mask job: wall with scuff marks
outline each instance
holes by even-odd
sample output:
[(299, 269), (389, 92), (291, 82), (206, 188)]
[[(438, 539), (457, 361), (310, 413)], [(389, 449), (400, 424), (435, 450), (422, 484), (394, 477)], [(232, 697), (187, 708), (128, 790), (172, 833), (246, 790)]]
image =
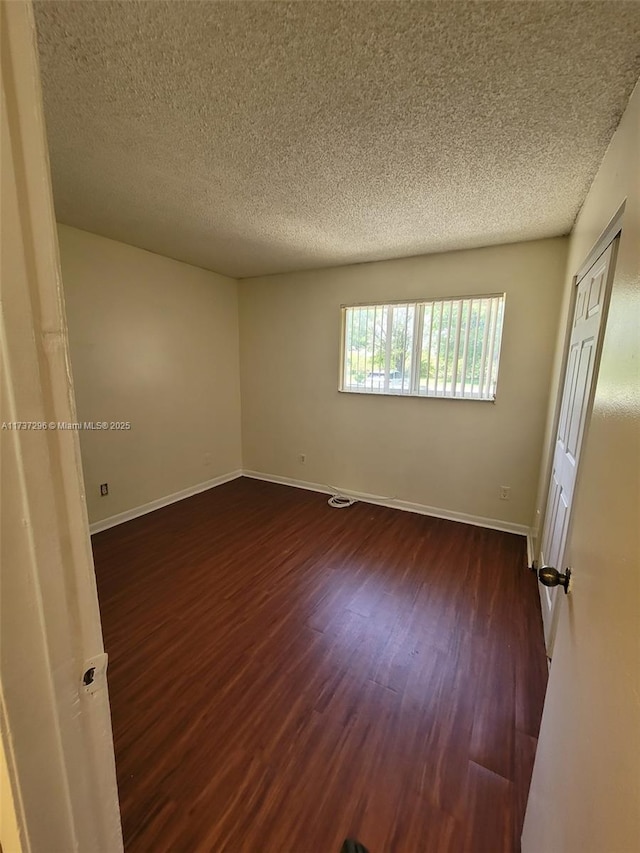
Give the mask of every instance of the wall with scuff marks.
[[(130, 429), (82, 430), (80, 435), (89, 520), (96, 522), (224, 476), (241, 469), (237, 286), (233, 279), (61, 224), (58, 231), (70, 340), (73, 374), (79, 422), (130, 423)], [(108, 483), (109, 495), (100, 496), (101, 483)]]

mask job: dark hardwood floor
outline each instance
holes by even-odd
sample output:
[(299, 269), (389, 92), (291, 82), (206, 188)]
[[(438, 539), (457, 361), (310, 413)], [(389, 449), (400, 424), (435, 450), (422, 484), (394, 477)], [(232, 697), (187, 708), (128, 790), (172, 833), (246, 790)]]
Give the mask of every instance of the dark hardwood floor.
[(345, 836), (355, 836), (374, 853), (499, 853), (518, 849), (547, 676), (536, 578), (526, 570), (525, 538), (361, 503), (347, 509), (331, 509), (324, 495), (242, 478), (92, 537), (106, 647), (110, 657), (109, 680), (125, 844), (130, 853), (229, 851), (236, 853), (337, 853)]

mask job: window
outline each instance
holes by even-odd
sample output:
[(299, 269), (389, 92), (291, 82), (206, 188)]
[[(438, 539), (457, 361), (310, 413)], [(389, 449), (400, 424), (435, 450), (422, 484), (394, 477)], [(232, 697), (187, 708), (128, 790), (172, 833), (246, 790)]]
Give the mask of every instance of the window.
[(340, 390), (348, 392), (487, 400), (495, 399), (505, 299), (504, 293), (484, 296), (383, 304), (346, 306), (342, 308), (343, 338), (342, 372)]

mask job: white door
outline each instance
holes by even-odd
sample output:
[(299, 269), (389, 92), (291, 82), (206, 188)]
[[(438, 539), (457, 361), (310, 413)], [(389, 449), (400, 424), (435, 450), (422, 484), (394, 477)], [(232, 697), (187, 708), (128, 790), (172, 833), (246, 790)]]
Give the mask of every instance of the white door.
[[(614, 266), (615, 241), (613, 241), (577, 283), (577, 291), (564, 384), (540, 548), (540, 562), (563, 571), (562, 566), (572, 502), (585, 424), (589, 410), (603, 322), (604, 309)], [(547, 656), (552, 656), (557, 620), (556, 602), (559, 587), (549, 588), (540, 584), (540, 590)]]

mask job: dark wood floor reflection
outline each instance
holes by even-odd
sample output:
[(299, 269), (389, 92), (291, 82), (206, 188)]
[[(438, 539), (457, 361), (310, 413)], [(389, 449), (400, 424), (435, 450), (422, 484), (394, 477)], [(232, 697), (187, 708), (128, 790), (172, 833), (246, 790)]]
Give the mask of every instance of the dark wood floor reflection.
[(547, 674), (535, 577), (526, 570), (525, 540), (518, 536), (364, 504), (347, 509), (329, 508), (326, 496), (244, 478), (93, 536), (93, 542), (106, 648), (125, 845), (130, 853), (229, 851), (241, 853), (337, 853), (345, 836), (356, 836), (374, 853), (497, 853), (517, 850), (539, 725)]

